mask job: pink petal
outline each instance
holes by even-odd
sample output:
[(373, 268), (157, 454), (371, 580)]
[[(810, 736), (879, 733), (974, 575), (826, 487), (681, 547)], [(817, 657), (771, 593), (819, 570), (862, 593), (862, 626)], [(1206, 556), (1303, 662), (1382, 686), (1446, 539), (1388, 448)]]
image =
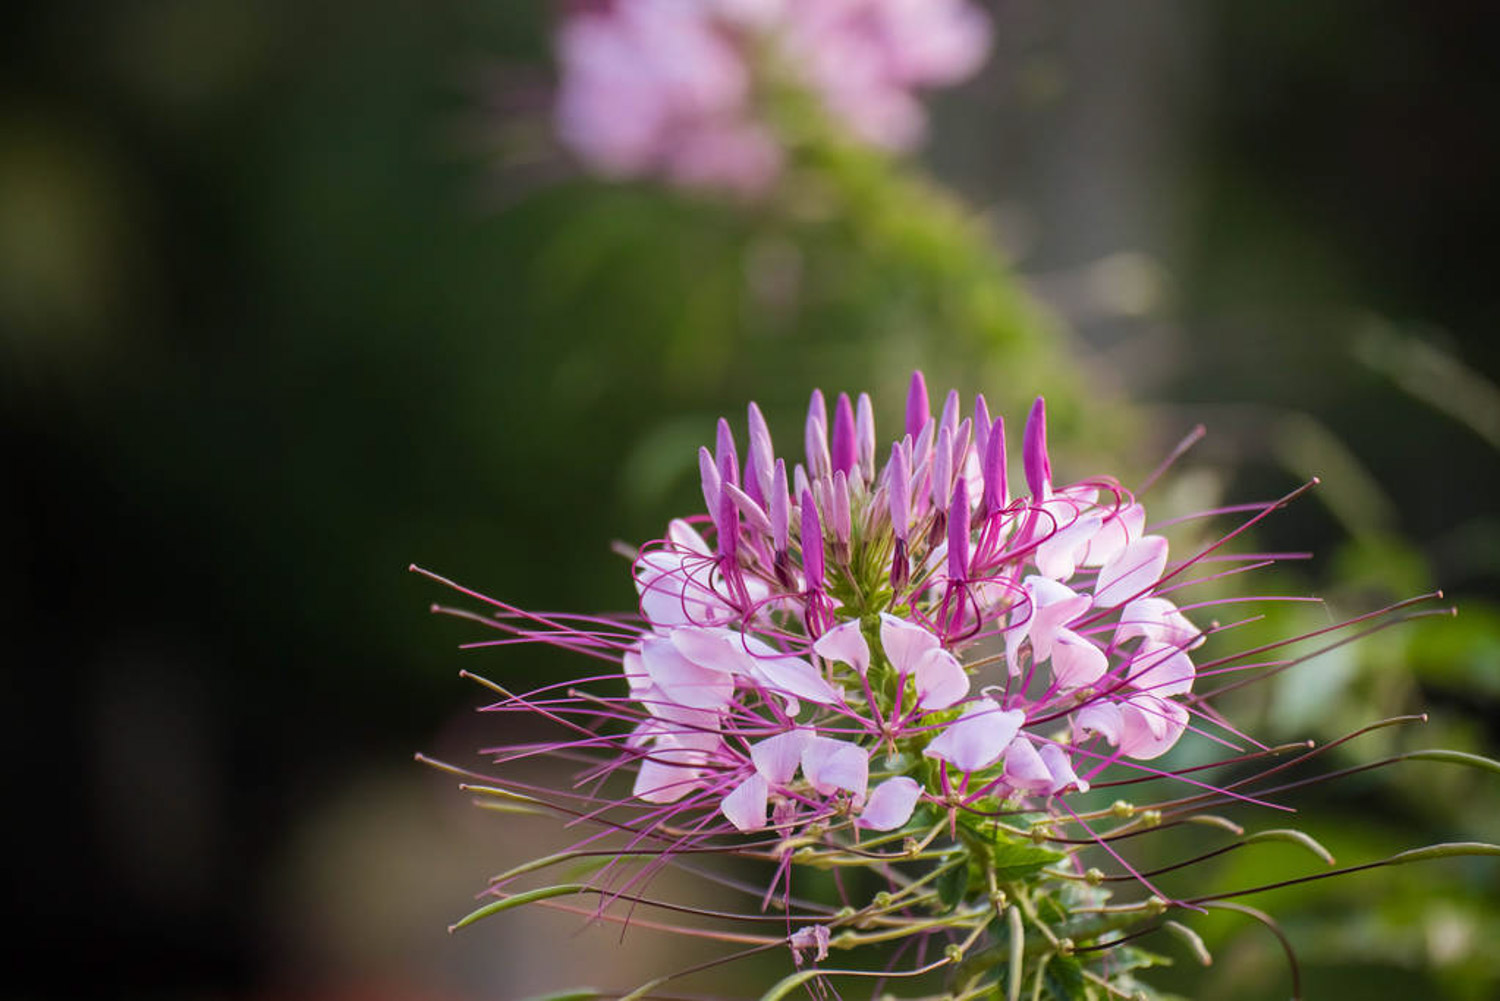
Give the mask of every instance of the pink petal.
[(818, 736), (810, 737), (802, 756), (802, 767), (804, 775), (820, 795), (831, 795), (837, 788), (852, 792), (858, 800), (865, 795), (868, 782), (868, 758), (865, 752), (855, 744)]
[(678, 548), (683, 549), (700, 556), (712, 556), (712, 550), (702, 536), (690, 523), (682, 519), (673, 519), (668, 526), (668, 541)]
[(752, 773), (724, 798), (720, 805), (721, 812), (740, 832), (750, 832), (765, 827), (768, 798), (768, 787), (766, 779), (758, 773)]
[(1090, 784), (1078, 776), (1072, 766), (1064, 749), (1057, 744), (1045, 744), (1040, 751), (1040, 756), (1052, 779), (1048, 792), (1055, 794), (1071, 787), (1080, 792), (1087, 792)]
[(1188, 718), (1187, 711), (1177, 703), (1145, 694), (1137, 694), (1120, 705), (1122, 724), (1119, 746), (1122, 753), (1137, 760), (1150, 760), (1163, 754), (1175, 744), (1185, 729)]
[(1113, 607), (1144, 594), (1157, 584), (1166, 565), (1168, 549), (1167, 541), (1159, 536), (1144, 536), (1125, 547), (1118, 556), (1099, 571), (1094, 594), (1094, 604), (1099, 607)]
[(861, 623), (857, 620), (851, 620), (828, 630), (813, 645), (813, 651), (823, 658), (842, 662), (851, 666), (862, 675), (867, 672), (870, 660), (870, 650), (861, 630)]
[(1141, 537), (1145, 521), (1144, 508), (1139, 504), (1132, 503), (1106, 516), (1099, 531), (1090, 541), (1086, 552), (1080, 564), (1086, 567), (1100, 567), (1116, 558), (1129, 543)]
[(727, 706), (733, 694), (734, 681), (731, 675), (721, 670), (706, 668), (689, 660), (681, 654), (672, 641), (652, 637), (643, 641), (641, 657), (643, 665), (653, 682), (667, 700), (689, 708), (704, 709), (721, 709)]
[(881, 613), (881, 642), (885, 655), (898, 672), (907, 673), (914, 669), (918, 659), (928, 651), (939, 647), (938, 637), (923, 627), (898, 618), (887, 613)]
[(1025, 713), (1018, 709), (1003, 711), (993, 699), (985, 697), (968, 706), (961, 717), (947, 726), (924, 750), (924, 755), (942, 760), (965, 772), (977, 771), (994, 763), (1013, 739), (1025, 720)]
[(1173, 646), (1144, 646), (1126, 666), (1126, 680), (1132, 687), (1159, 696), (1180, 695), (1190, 693), (1195, 676), (1195, 667), (1187, 654)]
[(772, 691), (792, 701), (798, 698), (825, 705), (838, 703), (841, 699), (840, 691), (829, 683), (808, 661), (780, 652), (755, 636), (732, 634), (730, 643), (744, 655), (748, 671)]
[(1075, 620), (1089, 609), (1092, 599), (1087, 595), (1077, 594), (1065, 585), (1044, 577), (1030, 576), (1023, 583), (1030, 600), (1029, 606), (1020, 606), (1011, 618), (1029, 613), (1030, 617), (1024, 627), (1031, 644), (1035, 663), (1047, 659), (1051, 654), (1052, 645), (1058, 629)]
[(797, 728), (776, 735), (751, 745), (750, 753), (757, 772), (773, 785), (784, 786), (792, 781), (808, 742), (814, 735), (812, 730)]
[(1115, 636), (1116, 645), (1134, 637), (1144, 638), (1152, 645), (1172, 645), (1185, 650), (1195, 648), (1204, 642), (1205, 636), (1176, 607), (1172, 602), (1164, 598), (1149, 596), (1131, 601), (1124, 606)]
[(1108, 657), (1093, 642), (1065, 628), (1060, 628), (1056, 631), (1051, 652), (1052, 669), (1060, 690), (1070, 691), (1093, 683), (1103, 676), (1108, 667)]
[(1012, 787), (1037, 792), (1049, 792), (1052, 785), (1052, 776), (1036, 749), (1025, 735), (1018, 735), (1009, 745), (1005, 752), (1004, 778)]
[(639, 649), (626, 651), (622, 656), (622, 669), (627, 681), (628, 688), (632, 697), (638, 697), (652, 686), (651, 680), (642, 663)]
[(891, 831), (904, 826), (910, 818), (921, 793), (921, 786), (910, 777), (900, 776), (883, 781), (871, 791), (867, 802), (857, 821), (858, 827), (879, 831)]
[(1038, 569), (1043, 576), (1059, 581), (1068, 580), (1075, 571), (1081, 555), (1088, 547), (1092, 538), (1100, 530), (1101, 520), (1098, 516), (1076, 517), (1071, 522), (1061, 521), (1060, 527), (1038, 546), (1035, 559)]
[(634, 796), (648, 802), (657, 803), (673, 802), (702, 784), (703, 771), (700, 766), (705, 758), (701, 752), (682, 748), (671, 736), (656, 737), (654, 748), (640, 762), (633, 790)]
[(917, 661), (914, 669), (919, 708), (926, 710), (942, 709), (951, 706), (969, 694), (969, 678), (956, 658), (946, 650), (936, 648), (930, 650)]
[(1111, 745), (1119, 745), (1123, 728), (1123, 723), (1120, 709), (1114, 702), (1104, 701), (1095, 701), (1084, 706), (1079, 710), (1075, 724), (1075, 730), (1085, 733), (1102, 735)]

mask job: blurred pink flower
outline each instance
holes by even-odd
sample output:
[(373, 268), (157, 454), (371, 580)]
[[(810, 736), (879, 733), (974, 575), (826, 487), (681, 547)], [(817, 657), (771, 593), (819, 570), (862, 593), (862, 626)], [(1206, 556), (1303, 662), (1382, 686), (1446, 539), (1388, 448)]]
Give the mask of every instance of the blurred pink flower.
[(557, 37), (561, 83), (555, 108), (559, 140), (592, 169), (610, 178), (662, 177), (683, 186), (724, 189), (751, 196), (767, 189), (779, 175), (785, 154), (759, 103), (768, 71), (791, 72), (853, 136), (893, 151), (912, 148), (922, 139), (926, 119), (914, 93), (920, 88), (952, 84), (975, 72), (988, 50), (990, 24), (967, 0), (615, 0), (577, 10), (566, 18)]

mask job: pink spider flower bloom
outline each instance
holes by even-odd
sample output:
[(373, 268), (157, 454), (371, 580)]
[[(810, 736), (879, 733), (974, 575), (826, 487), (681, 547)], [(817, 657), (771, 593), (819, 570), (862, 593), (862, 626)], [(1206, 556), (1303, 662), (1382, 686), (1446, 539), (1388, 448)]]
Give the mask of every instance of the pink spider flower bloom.
[[(639, 612), (615, 617), (529, 612), (443, 581), (493, 609), (489, 616), (453, 611), (502, 633), (473, 647), (543, 642), (596, 658), (597, 674), (519, 694), (483, 681), (501, 697), (487, 709), (562, 731), (553, 738), (490, 748), (497, 766), (545, 756), (584, 763), (568, 789), (458, 769), (471, 789), (500, 804), (556, 813), (587, 829), (571, 848), (496, 876), (470, 921), (512, 906), (595, 892), (603, 919), (612, 901), (749, 922), (753, 932), (726, 933), (724, 941), (788, 950), (799, 967), (770, 997), (817, 975), (829, 951), (905, 938), (919, 956), (935, 945), (944, 955), (909, 972), (956, 964), (981, 940), (986, 963), (963, 970), (970, 983), (1020, 983), (988, 972), (1020, 951), (1022, 915), (1006, 894), (1046, 898), (1049, 909), (1024, 915), (1056, 947), (1036, 960), (1039, 972), (1079, 951), (1078, 968), (1115, 996), (1139, 996), (1128, 964), (1110, 958), (1123, 932), (1162, 913), (1259, 890), (1173, 897), (1150, 881), (1198, 860), (1138, 872), (1118, 839), (1187, 822), (1207, 805), (1236, 802), (1287, 809), (1264, 797), (1307, 784), (1279, 773), (1385, 721), (1324, 746), (1266, 746), (1235, 730), (1209, 702), (1217, 695), (1312, 657), (1260, 658), (1288, 644), (1353, 628), (1367, 633), (1402, 619), (1393, 613), (1438, 595), (1422, 596), (1296, 637), (1202, 660), (1205, 637), (1243, 624), (1194, 623), (1207, 607), (1279, 598), (1213, 598), (1179, 606), (1184, 590), (1295, 554), (1233, 554), (1222, 549), (1295, 495), (1207, 514), (1244, 513), (1243, 522), (1203, 549), (1177, 554), (1133, 494), (1107, 475), (1069, 482), (1054, 478), (1043, 400), (1034, 402), (1019, 440), (1019, 476), (1011, 476), (1008, 428), (979, 395), (968, 406), (952, 391), (934, 415), (923, 376), (914, 373), (896, 440), (879, 446), (871, 399), (811, 394), (798, 461), (777, 454), (765, 417), (752, 402), (742, 439), (721, 419), (713, 446), (698, 453), (704, 513), (670, 522), (664, 537), (640, 547), (631, 565)], [(759, 914), (734, 914), (651, 899), (640, 887), (672, 863), (760, 900)], [(1234, 781), (1153, 764), (1191, 731), (1227, 750), (1221, 765), (1295, 756)], [(860, 899), (837, 883), (842, 908), (794, 894), (792, 880), (804, 866), (863, 867), (893, 889)], [(592, 856), (606, 861), (587, 881), (516, 892), (512, 884), (541, 868)], [(716, 853), (757, 860), (775, 868), (767, 887), (711, 875), (691, 862)], [(1180, 791), (1147, 807), (1098, 801), (1102, 788), (1163, 781)], [(1104, 881), (1133, 881), (1151, 896), (1129, 905), (1105, 908)], [(1083, 865), (1084, 850), (1109, 859), (1120, 873)], [(1451, 845), (1428, 850), (1500, 854), (1500, 847)], [(1331, 864), (1328, 852), (1300, 832), (1271, 832), (1299, 839)]]
[(588, 698), (545, 690), (503, 707), (545, 715), (583, 738), (529, 748), (527, 755), (580, 745), (606, 754), (595, 776), (627, 775), (630, 795), (615, 806), (640, 805), (644, 822), (693, 831), (690, 840), (768, 832), (779, 837), (831, 826), (885, 833), (905, 827), (921, 802), (948, 812), (1039, 806), (1088, 787), (1115, 763), (1146, 762), (1168, 752), (1190, 726), (1196, 672), (1191, 654), (1205, 635), (1171, 599), (1181, 576), (1199, 557), (1173, 562), (1166, 539), (1148, 529), (1144, 510), (1122, 486), (1105, 476), (1062, 485), (1053, 481), (1042, 399), (1031, 409), (1021, 441), (1021, 480), (1009, 476), (1007, 428), (979, 396), (966, 413), (955, 391), (933, 416), (921, 373), (912, 378), (903, 431), (888, 449), (878, 448), (871, 400), (839, 394), (831, 413), (815, 390), (805, 424), (802, 462), (777, 456), (761, 411), (751, 403), (743, 443), (721, 419), (714, 447), (698, 454), (706, 514), (671, 522), (665, 537), (641, 548), (632, 568), (640, 607), (638, 620), (543, 616), (496, 603), (510, 642), (546, 642), (583, 651), (615, 665), (624, 693)]
[(816, 95), (833, 118), (862, 140), (889, 149), (908, 150), (921, 140), (926, 120), (915, 95), (919, 89), (954, 84), (977, 70), (989, 47), (988, 20), (967, 0), (613, 0), (576, 9), (563, 22), (556, 37), (560, 79), (555, 115), (558, 138), (590, 168), (611, 179), (659, 176), (677, 184), (755, 195), (767, 189), (780, 174), (786, 153), (766, 114), (765, 95), (773, 77), (786, 77)]
[[(643, 549), (635, 565), (644, 633), (624, 654), (637, 712), (633, 749), (641, 749), (634, 794), (654, 802), (718, 807), (721, 822), (741, 832), (800, 829), (843, 819), (876, 832), (901, 828), (922, 799), (952, 810), (980, 802), (1045, 798), (1088, 788), (1090, 778), (1119, 759), (1150, 760), (1170, 750), (1188, 726), (1194, 650), (1204, 636), (1164, 593), (1182, 568), (1170, 566), (1167, 540), (1146, 530), (1144, 511), (1119, 484), (1104, 477), (1064, 486), (1052, 483), (1042, 400), (1031, 411), (1022, 444), (1025, 491), (1010, 487), (1004, 419), (991, 419), (982, 396), (967, 415), (953, 393), (937, 418), (930, 413), (923, 379), (913, 378), (904, 433), (878, 466), (871, 402), (839, 396), (830, 421), (824, 398), (815, 392), (806, 422), (804, 461), (791, 468), (775, 454), (764, 419), (752, 403), (744, 459), (727, 422), (720, 422), (715, 449), (699, 453), (706, 517), (672, 523), (666, 538)], [(994, 649), (982, 669), (965, 665), (968, 652)]]

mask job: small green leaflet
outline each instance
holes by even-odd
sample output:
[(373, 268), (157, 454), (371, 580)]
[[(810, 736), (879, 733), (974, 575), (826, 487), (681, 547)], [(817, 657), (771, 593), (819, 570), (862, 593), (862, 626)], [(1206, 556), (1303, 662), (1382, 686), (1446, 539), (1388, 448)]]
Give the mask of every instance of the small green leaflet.
[(1023, 879), (1037, 872), (1048, 865), (1064, 858), (1063, 854), (1039, 845), (1011, 842), (991, 843), (990, 849), (991, 863), (998, 881), (1003, 883)]

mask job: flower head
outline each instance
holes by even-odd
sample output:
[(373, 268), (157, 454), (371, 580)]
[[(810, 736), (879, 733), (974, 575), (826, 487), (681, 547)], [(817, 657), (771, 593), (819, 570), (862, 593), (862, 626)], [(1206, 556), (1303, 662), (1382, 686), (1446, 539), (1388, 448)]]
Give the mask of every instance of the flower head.
[[(770, 864), (754, 934), (734, 933), (728, 941), (788, 950), (797, 965), (821, 962), (831, 950), (906, 939), (919, 957), (938, 944), (944, 957), (914, 973), (950, 966), (970, 989), (1005, 980), (1016, 997), (1019, 956), (1039, 975), (1053, 963), (1122, 997), (1142, 989), (1130, 971), (1147, 960), (1111, 957), (1127, 931), (1173, 907), (1200, 909), (1221, 897), (1170, 895), (1153, 880), (1179, 866), (1145, 872), (1132, 865), (1122, 839), (1185, 822), (1216, 803), (1273, 804), (1280, 764), (1224, 785), (1152, 765), (1192, 730), (1226, 750), (1225, 762), (1263, 761), (1296, 749), (1298, 762), (1321, 752), (1302, 745), (1271, 749), (1238, 732), (1209, 703), (1200, 683), (1232, 672), (1273, 673), (1299, 661), (1257, 659), (1283, 643), (1201, 660), (1206, 637), (1233, 627), (1194, 621), (1213, 600), (1180, 605), (1183, 590), (1266, 561), (1220, 550), (1287, 499), (1237, 508), (1246, 521), (1206, 549), (1176, 555), (1133, 494), (1107, 475), (1070, 481), (1054, 473), (1042, 399), (1031, 408), (1020, 439), (1020, 477), (1010, 476), (1006, 423), (979, 397), (967, 403), (951, 392), (935, 414), (921, 373), (912, 376), (902, 431), (887, 448), (878, 444), (870, 398), (811, 398), (799, 458), (778, 455), (762, 413), (751, 403), (742, 440), (724, 420), (698, 458), (705, 512), (670, 523), (664, 537), (641, 547), (632, 564), (639, 615), (609, 618), (530, 613), (488, 598), (500, 643), (545, 642), (594, 656), (606, 665), (600, 675), (518, 696), (503, 689), (492, 710), (540, 717), (561, 730), (560, 740), (495, 748), (498, 763), (556, 753), (587, 762), (573, 790), (549, 790), (490, 775), (474, 790), (596, 825), (571, 851), (498, 877), (479, 915), (562, 894), (598, 892), (602, 917), (612, 900), (667, 906), (641, 892), (652, 875), (675, 860), (724, 852)], [(807, 868), (866, 869), (889, 888), (866, 898), (839, 883), (839, 904), (808, 902), (792, 884)], [(589, 882), (516, 893), (511, 883), (550, 862), (591, 855), (613, 859)], [(1150, 808), (1100, 800), (1090, 789), (1163, 781), (1175, 787)], [(1136, 883), (1147, 897), (1102, 910), (1110, 881)], [(1116, 872), (1085, 864), (1087, 850)], [(1375, 619), (1366, 615), (1315, 635)], [(763, 913), (776, 898), (784, 916)]]

